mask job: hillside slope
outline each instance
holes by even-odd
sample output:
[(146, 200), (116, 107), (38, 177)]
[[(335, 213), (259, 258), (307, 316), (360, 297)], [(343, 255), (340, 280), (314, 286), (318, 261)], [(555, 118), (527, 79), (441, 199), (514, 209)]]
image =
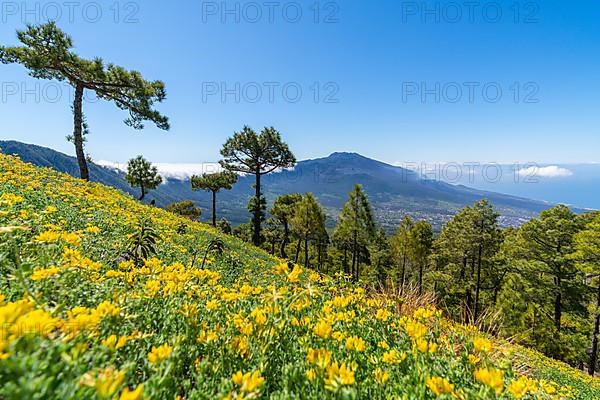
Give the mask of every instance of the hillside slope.
[[(41, 169), (0, 154), (0, 324), (3, 328), (0, 344), (0, 399), (152, 398), (157, 399), (358, 398), (451, 399), (577, 398), (590, 399), (600, 396), (599, 381), (528, 350), (488, 339), (474, 329), (450, 323), (432, 308), (407, 309), (399, 299), (369, 294), (340, 277), (330, 278), (295, 266), (293, 270), (265, 253), (204, 226), (140, 204), (112, 188), (83, 182), (48, 169)], [(140, 233), (140, 218), (147, 221), (144, 226), (159, 235), (155, 255), (136, 266), (124, 256)], [(207, 252), (217, 239), (222, 251)]]
[[(492, 202), (501, 215), (500, 223), (504, 226), (520, 224), (553, 205), (547, 203), (491, 192), (477, 190), (460, 185), (452, 185), (439, 181), (423, 179), (411, 171), (352, 153), (335, 153), (325, 158), (301, 161), (292, 170), (275, 173), (263, 178), (264, 193), (270, 203), (279, 195), (295, 192), (312, 192), (326, 208), (329, 226), (333, 226), (338, 213), (347, 199), (347, 195), (356, 183), (362, 184), (370, 197), (377, 221), (390, 232), (396, 228), (406, 214), (418, 219), (428, 220), (438, 229), (462, 208), (485, 198)], [(5, 154), (17, 154), (25, 161), (41, 166), (47, 166), (74, 176), (79, 173), (76, 159), (50, 149), (13, 141), (0, 141), (0, 146)], [(205, 212), (206, 217), (210, 214), (211, 198), (209, 193), (192, 191), (189, 180), (168, 179), (158, 189), (150, 192), (145, 202), (155, 200), (157, 205), (163, 207), (173, 202), (188, 199), (195, 201)], [(226, 218), (236, 225), (247, 222), (250, 218), (246, 206), (253, 191), (253, 177), (242, 177), (232, 191), (223, 191), (219, 194), (220, 204), (219, 215)], [(135, 195), (139, 192), (129, 187), (120, 171), (91, 164), (92, 181), (103, 183)]]

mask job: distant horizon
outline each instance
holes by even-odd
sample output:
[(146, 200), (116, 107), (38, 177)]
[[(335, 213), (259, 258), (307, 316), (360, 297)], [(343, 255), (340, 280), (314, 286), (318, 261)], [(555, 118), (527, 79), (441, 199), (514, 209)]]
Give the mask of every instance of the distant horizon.
[[(472, 188), (526, 198), (534, 200), (566, 204), (581, 208), (600, 210), (600, 163), (561, 163), (537, 164), (537, 168), (530, 171), (525, 168), (528, 163), (521, 163), (521, 170), (515, 170), (515, 163), (496, 163), (501, 170), (501, 178), (496, 182), (494, 176), (486, 180), (482, 174), (482, 168), (475, 168), (472, 181), (468, 174), (472, 164), (455, 163), (463, 169), (461, 179), (454, 179), (454, 163), (427, 163), (423, 166), (416, 162), (410, 165), (423, 169), (420, 174), (437, 181), (462, 185)], [(163, 163), (150, 160), (158, 169), (160, 174), (167, 179), (186, 180), (192, 175), (219, 171), (220, 167), (216, 161), (200, 163)], [(127, 161), (116, 162), (111, 160), (93, 160), (96, 164), (111, 168), (118, 167), (122, 172), (126, 167)], [(333, 153), (349, 153), (354, 154), (395, 167), (407, 167), (407, 165), (395, 165), (354, 152), (343, 152), (339, 151)], [(60, 151), (51, 147), (25, 143), (51, 149), (71, 157), (75, 155)], [(324, 156), (300, 161), (308, 161), (329, 158)], [(489, 174), (494, 175), (494, 165), (489, 163), (491, 171)], [(488, 165), (482, 161), (481, 166)], [(599, 188), (596, 193), (594, 188)]]

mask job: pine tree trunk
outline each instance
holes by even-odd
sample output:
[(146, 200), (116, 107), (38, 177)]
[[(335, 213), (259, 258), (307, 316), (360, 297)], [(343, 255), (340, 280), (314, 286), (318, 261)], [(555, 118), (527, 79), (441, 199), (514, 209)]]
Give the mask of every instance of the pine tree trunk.
[(562, 331), (561, 330), (562, 305), (561, 281), (561, 277), (556, 277), (556, 281), (557, 291), (555, 296), (554, 307), (554, 312), (555, 326), (558, 332)]
[(144, 199), (146, 194), (144, 185), (140, 181), (141, 195), (138, 200), (141, 201)]
[(478, 252), (477, 270), (476, 287), (475, 299), (474, 312), (474, 321), (477, 321), (479, 310), (480, 289), (481, 287), (481, 267), (482, 259), (481, 261), (483, 250), (483, 246), (484, 245), (480, 244)]
[(287, 244), (289, 240), (289, 228), (287, 220), (283, 220), (284, 230), (284, 238), (281, 244), (281, 248), (280, 250), (281, 254), (281, 258), (286, 259), (287, 259), (287, 255), (285, 249)]
[(305, 267), (308, 268), (309, 268), (309, 254), (308, 249), (308, 238), (305, 238), (304, 243), (304, 249)]
[(600, 280), (597, 287), (597, 306), (595, 314), (595, 320), (593, 333), (593, 337), (591, 345), (590, 360), (589, 359), (588, 371), (591, 376), (594, 376), (596, 364), (597, 364), (598, 342), (598, 336), (600, 333)]
[(322, 269), (322, 244), (319, 242), (317, 242), (317, 270), (319, 273)]
[(253, 239), (253, 243), (256, 247), (260, 245), (261, 218), (261, 207), (260, 203), (261, 199), (261, 176), (260, 171), (256, 171), (255, 175), (256, 179), (255, 186), (255, 202), (254, 215)]
[(214, 190), (212, 193), (212, 223), (213, 227), (216, 227), (216, 219), (217, 221), (216, 214), (216, 193)]
[(77, 160), (79, 166), (81, 179), (89, 181), (89, 171), (84, 151), (83, 144), (84, 140), (83, 135), (83, 98), (84, 88), (82, 84), (77, 84), (75, 90), (75, 97), (73, 106), (74, 120), (74, 125), (73, 140), (75, 147)]
[(296, 249), (295, 264), (297, 264), (299, 259), (300, 249), (301, 251), (301, 244), (302, 240), (300, 239), (299, 238)]
[(354, 231), (353, 236), (353, 240), (352, 259), (352, 264), (351, 273), (354, 279), (355, 273), (356, 264), (357, 252), (357, 233), (358, 232)]
[(467, 291), (466, 295), (465, 316), (465, 321), (468, 323), (472, 321), (472, 313), (471, 311), (472, 295), (470, 287)]

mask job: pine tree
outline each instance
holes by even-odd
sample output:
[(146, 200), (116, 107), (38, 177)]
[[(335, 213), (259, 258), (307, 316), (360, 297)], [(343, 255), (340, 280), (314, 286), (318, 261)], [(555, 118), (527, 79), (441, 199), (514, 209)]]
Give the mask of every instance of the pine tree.
[(418, 221), (413, 227), (411, 231), (411, 235), (413, 239), (413, 252), (414, 261), (418, 267), (418, 285), (419, 295), (421, 295), (423, 291), (423, 278), (425, 270), (428, 266), (430, 255), (431, 257), (433, 242), (433, 233), (432, 226), (426, 221)]
[(596, 296), (594, 312), (594, 320), (592, 336), (592, 340), (590, 348), (590, 357), (588, 365), (588, 373), (593, 376), (596, 369), (598, 357), (598, 344), (600, 332), (600, 214), (596, 213), (594, 219), (587, 224), (584, 230), (575, 235), (575, 245), (576, 251), (572, 257), (578, 262), (580, 267), (587, 275), (587, 279), (594, 280), (596, 288)]
[(411, 232), (414, 227), (414, 222), (410, 216), (406, 216), (401, 222), (393, 237), (391, 239), (391, 244), (394, 257), (398, 270), (396, 275), (397, 277), (397, 284), (400, 291), (400, 295), (403, 295), (406, 282), (406, 275), (409, 264), (413, 258), (413, 238)]
[(554, 322), (557, 332), (561, 332), (561, 324), (565, 301), (570, 302), (574, 300), (573, 296), (577, 290), (574, 286), (579, 286), (580, 274), (573, 260), (568, 257), (575, 250), (574, 243), (574, 237), (582, 228), (581, 220), (567, 207), (562, 205), (542, 212), (539, 218), (533, 219), (522, 226), (517, 236), (515, 255), (518, 261), (534, 274), (530, 277), (536, 279), (540, 287), (545, 287), (552, 297)]
[(238, 177), (236, 174), (229, 171), (225, 171), (217, 173), (209, 174), (204, 174), (200, 176), (192, 176), (191, 180), (192, 190), (201, 190), (210, 191), (212, 195), (212, 225), (216, 227), (217, 223), (216, 208), (216, 197), (218, 192), (224, 189), (231, 190), (237, 181)]
[(294, 214), (298, 202), (302, 201), (302, 195), (297, 193), (289, 194), (281, 196), (276, 199), (270, 212), (273, 216), (279, 220), (283, 227), (283, 237), (280, 248), (281, 257), (284, 259), (288, 258), (286, 251), (286, 247), (289, 242), (290, 228), (290, 221)]
[(267, 248), (270, 254), (275, 255), (276, 245), (282, 241), (284, 234), (282, 230), (278, 220), (274, 218), (270, 218), (265, 221), (265, 227), (263, 231), (266, 244), (268, 246)]
[(234, 133), (233, 137), (229, 138), (223, 146), (221, 154), (224, 158), (220, 163), (228, 171), (255, 175), (255, 195), (248, 206), (253, 215), (252, 222), (253, 228), (252, 241), (258, 247), (261, 241), (261, 225), (264, 218), (266, 203), (261, 191), (261, 177), (282, 168), (287, 168), (295, 165), (296, 159), (286, 143), (282, 139), (280, 133), (273, 128), (264, 128), (259, 135), (246, 125), (241, 132)]
[(374, 237), (376, 229), (371, 206), (367, 196), (360, 185), (356, 185), (351, 193), (349, 193), (349, 199), (345, 204), (339, 216), (335, 234), (334, 234), (336, 241), (344, 246), (351, 251), (352, 259), (352, 263), (349, 271), (355, 281), (358, 281), (360, 274), (360, 267), (361, 259), (368, 259), (368, 246)]
[(502, 233), (498, 225), (498, 215), (487, 200), (483, 200), (470, 207), (466, 207), (453, 217), (444, 227), (440, 236), (434, 243), (435, 250), (436, 272), (434, 276), (438, 292), (445, 302), (453, 305), (450, 309), (458, 309), (462, 303), (463, 312), (462, 317), (465, 321), (474, 321), (480, 316), (482, 308), (481, 290), (487, 289), (496, 294), (500, 284), (497, 280), (504, 275), (500, 270), (496, 259), (502, 240)]
[(377, 287), (380, 290), (385, 290), (387, 287), (389, 274), (394, 262), (392, 247), (383, 229), (379, 229), (376, 234), (369, 249), (372, 266), (374, 270), (374, 276)]
[(158, 173), (157, 167), (148, 162), (142, 155), (128, 161), (127, 171), (125, 178), (132, 187), (139, 187), (141, 190), (141, 195), (139, 198), (140, 201), (144, 199), (148, 190), (155, 189), (162, 183), (162, 178)]
[(0, 47), (0, 60), (3, 64), (18, 63), (26, 67), (33, 78), (52, 79), (68, 82), (75, 90), (73, 107), (74, 119), (74, 130), (71, 138), (74, 145), (82, 179), (89, 180), (89, 171), (84, 150), (84, 135), (87, 130), (83, 110), (84, 91), (89, 90), (94, 92), (98, 98), (113, 102), (119, 109), (127, 111), (129, 116), (124, 123), (135, 129), (144, 129), (143, 121), (151, 121), (161, 129), (169, 130), (168, 119), (152, 108), (155, 102), (161, 102), (166, 98), (165, 85), (160, 81), (147, 82), (139, 72), (127, 70), (112, 64), (105, 65), (101, 58), (87, 60), (80, 57), (71, 50), (74, 46), (71, 38), (57, 27), (53, 21), (42, 25), (29, 25), (25, 31), (17, 31), (17, 36), (23, 47)]
[(296, 235), (299, 238), (295, 262), (298, 262), (300, 244), (304, 242), (304, 263), (306, 267), (310, 267), (309, 248), (309, 241), (318, 241), (325, 231), (325, 214), (317, 200), (312, 193), (308, 193), (296, 204), (294, 214), (290, 222)]

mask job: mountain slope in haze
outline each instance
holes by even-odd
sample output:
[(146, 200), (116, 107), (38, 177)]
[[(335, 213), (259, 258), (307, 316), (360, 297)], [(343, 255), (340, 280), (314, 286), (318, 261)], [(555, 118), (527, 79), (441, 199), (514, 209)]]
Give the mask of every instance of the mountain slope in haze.
[[(417, 219), (427, 219), (438, 229), (460, 209), (484, 198), (488, 199), (502, 215), (501, 220), (503, 225), (518, 225), (547, 208), (552, 204), (497, 193), (478, 190), (459, 185), (424, 179), (414, 172), (365, 157), (355, 153), (335, 153), (327, 157), (299, 162), (295, 168), (278, 172), (263, 178), (263, 189), (269, 204), (279, 195), (294, 192), (313, 192), (327, 210), (328, 224), (332, 226), (339, 211), (347, 199), (347, 195), (355, 184), (361, 184), (371, 199), (377, 220), (390, 232), (407, 213)], [(78, 177), (78, 166), (75, 158), (47, 148), (13, 141), (0, 141), (0, 147), (4, 153), (19, 155), (22, 160), (41, 166), (49, 167)], [(219, 194), (219, 217), (225, 217), (234, 224), (246, 223), (250, 217), (245, 207), (253, 193), (253, 176), (242, 177), (232, 191), (224, 191)], [(165, 183), (148, 195), (147, 201), (155, 200), (156, 204), (163, 207), (173, 202), (188, 199), (195, 201), (203, 210), (206, 219), (210, 213), (210, 194), (192, 191), (189, 180), (165, 179)], [(128, 186), (122, 171), (90, 164), (91, 179), (120, 189), (137, 197), (138, 191)]]

